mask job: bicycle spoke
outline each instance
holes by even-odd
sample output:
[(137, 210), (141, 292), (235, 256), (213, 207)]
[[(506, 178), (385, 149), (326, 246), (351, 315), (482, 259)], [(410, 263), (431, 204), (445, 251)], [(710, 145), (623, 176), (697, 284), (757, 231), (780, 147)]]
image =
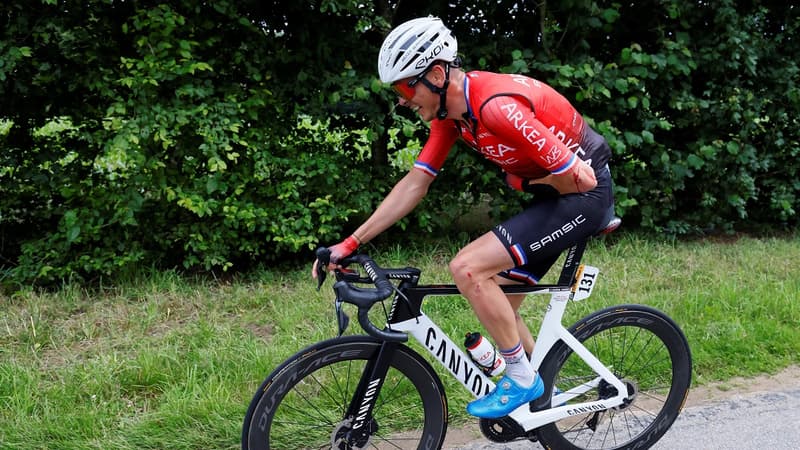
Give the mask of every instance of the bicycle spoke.
[(654, 391), (664, 391), (668, 392), (670, 386), (661, 386), (659, 387), (655, 387), (650, 389), (646, 391), (639, 391), (639, 396), (644, 396), (648, 398), (661, 403), (662, 405), (666, 400), (666, 396), (654, 393)]
[[(308, 409), (301, 409), (286, 403), (285, 402), (282, 406), (286, 412), (286, 410), (296, 413), (296, 415), (305, 419), (301, 422), (296, 423), (302, 425), (307, 425), (309, 417)], [(336, 423), (323, 415), (319, 414), (319, 409), (315, 408), (311, 402), (305, 401), (312, 407), (311, 409), (318, 413), (315, 418), (316, 419), (322, 422), (319, 426), (325, 426), (332, 427)], [(286, 424), (291, 424), (296, 422), (286, 421), (281, 421)]]
[[(382, 436), (377, 435), (373, 435), (373, 438), (378, 438), (378, 440), (387, 444), (394, 448), (398, 449), (402, 449), (406, 448), (395, 443), (395, 441), (401, 440), (405, 440), (411, 442), (417, 442), (419, 438), (412, 438), (400, 439), (394, 438), (390, 440)], [(373, 441), (370, 445), (374, 448), (379, 448)]]
[(605, 434), (604, 432), (601, 442), (604, 447), (608, 439), (610, 433), (614, 439), (613, 438), (612, 442), (616, 443), (615, 435), (614, 430), (614, 414), (612, 413), (607, 414), (608, 418), (608, 422), (609, 426), (606, 429)]
[(343, 390), (341, 386), (338, 376), (337, 378), (333, 370), (333, 366), (328, 366), (328, 369), (331, 375), (335, 382), (338, 389), (341, 394), (341, 405), (346, 405), (348, 402), (348, 396), (351, 395), (349, 388), (350, 384), (350, 376), (352, 365), (352, 361), (347, 361), (347, 372), (345, 378), (346, 384)]
[[(623, 412), (625, 417), (631, 416), (636, 421), (638, 426), (642, 429), (646, 428), (647, 425), (652, 422), (652, 420), (646, 425), (642, 423), (642, 419), (640, 415), (635, 414), (628, 410)], [(647, 414), (648, 417), (655, 419), (656, 415), (649, 411), (643, 410), (638, 408), (637, 409)], [(630, 426), (628, 429), (630, 430)], [(629, 436), (632, 437), (634, 436)]]
[[(622, 327), (623, 337), (624, 335), (622, 348), (628, 350), (624, 350), (622, 357), (618, 361), (618, 367), (622, 368), (626, 366), (625, 362), (636, 343), (639, 339), (640, 333), (643, 331), (640, 329), (632, 330), (628, 330), (627, 327)], [(633, 335), (629, 339), (628, 334), (633, 332)]]
[[(655, 337), (656, 336), (650, 335), (647, 339), (647, 340), (643, 345), (639, 347), (637, 355), (634, 357), (631, 364), (636, 363), (640, 358)], [(644, 365), (639, 365), (640, 368)]]

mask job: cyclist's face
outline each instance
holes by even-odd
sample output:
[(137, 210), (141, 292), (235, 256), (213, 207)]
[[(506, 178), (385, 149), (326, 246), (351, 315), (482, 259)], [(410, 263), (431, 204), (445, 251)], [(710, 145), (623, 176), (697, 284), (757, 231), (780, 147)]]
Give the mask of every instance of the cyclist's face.
[(428, 88), (419, 88), (419, 85), (424, 84), (421, 80), (424, 78), (429, 82), (437, 86), (441, 86), (441, 71), (435, 72), (439, 66), (433, 66), (417, 76), (401, 79), (391, 85), (399, 97), (398, 105), (410, 108), (424, 120), (429, 122), (435, 118), (435, 114), (439, 105), (439, 96), (435, 94)]

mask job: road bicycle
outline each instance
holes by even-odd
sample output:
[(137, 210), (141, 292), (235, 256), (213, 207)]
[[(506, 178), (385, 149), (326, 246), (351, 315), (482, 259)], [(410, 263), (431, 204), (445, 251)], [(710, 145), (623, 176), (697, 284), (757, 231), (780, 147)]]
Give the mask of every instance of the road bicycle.
[[(364, 253), (345, 258), (340, 264), (361, 266), (359, 270), (335, 270), (335, 310), (340, 336), (307, 347), (285, 361), (269, 375), (253, 397), (245, 417), (242, 433), (243, 450), (322, 448), (341, 449), (439, 449), (443, 444), (449, 420), (447, 399), (441, 379), (429, 362), (405, 343), (411, 335), (439, 364), (477, 398), (493, 390), (494, 382), (422, 309), (424, 299), (431, 296), (460, 295), (455, 285), (419, 285), (421, 271), (416, 268), (382, 268)], [(692, 363), (689, 345), (680, 327), (662, 312), (648, 306), (632, 304), (618, 305), (593, 312), (566, 329), (561, 323), (568, 302), (588, 299), (598, 279), (599, 269), (580, 263), (589, 238), (579, 241), (567, 251), (557, 284), (529, 286), (518, 285), (502, 286), (506, 293), (551, 294), (530, 359), (545, 384), (545, 395), (499, 419), (479, 419), (480, 429), (487, 439), (497, 442), (520, 440), (537, 441), (547, 449), (637, 449), (651, 447), (670, 428), (683, 407), (691, 382)], [(345, 302), (357, 306), (359, 323), (367, 335), (342, 335), (350, 322), (342, 307)], [(378, 328), (370, 318), (370, 307), (392, 297), (383, 328)], [(320, 286), (325, 278), (326, 248), (317, 252), (320, 259)], [(603, 232), (617, 228), (620, 219), (615, 218)]]

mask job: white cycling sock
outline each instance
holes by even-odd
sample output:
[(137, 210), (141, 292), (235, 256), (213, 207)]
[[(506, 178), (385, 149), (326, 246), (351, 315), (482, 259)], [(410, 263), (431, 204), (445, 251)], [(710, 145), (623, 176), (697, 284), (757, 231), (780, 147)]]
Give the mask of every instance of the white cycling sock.
[(528, 387), (532, 385), (535, 378), (535, 372), (529, 360), (526, 356), (524, 349), (520, 341), (516, 346), (508, 350), (499, 350), (506, 363), (506, 374), (518, 384), (522, 387)]

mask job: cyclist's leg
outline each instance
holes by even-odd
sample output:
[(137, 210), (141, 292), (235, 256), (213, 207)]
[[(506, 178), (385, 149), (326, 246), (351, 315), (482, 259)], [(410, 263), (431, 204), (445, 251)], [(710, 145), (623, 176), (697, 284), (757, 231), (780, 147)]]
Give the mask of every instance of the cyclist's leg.
[(507, 415), (516, 408), (541, 396), (543, 389), (542, 382), (535, 374), (529, 360), (525, 356), (516, 324), (515, 315), (510, 303), (495, 279), (495, 274), (513, 264), (512, 260), (497, 237), (492, 233), (486, 233), (462, 249), (451, 262), (450, 269), (455, 282), (463, 296), (468, 299), (476, 315), (500, 349), (501, 354), (507, 362), (506, 374), (497, 384), (495, 389), (488, 395), (470, 403), (467, 408), (470, 414), (484, 418), (498, 418)]
[[(520, 271), (513, 268), (515, 264), (512, 255), (519, 254), (516, 249), (510, 249), (504, 245), (495, 233), (486, 233), (462, 249), (450, 263), (450, 271), (460, 291), (470, 302), (476, 314), (495, 342), (502, 349), (509, 349), (521, 342), (515, 313), (525, 296), (505, 296), (500, 287), (500, 283), (507, 284), (517, 280), (516, 276)], [(533, 269), (535, 277), (546, 272), (561, 252), (550, 252), (539, 261), (523, 265), (521, 269)], [(536, 279), (530, 283), (535, 285)]]
[(519, 307), (526, 296), (519, 294), (521, 295), (509, 295), (508, 297), (513, 309), (514, 309), (516, 326), (524, 349), (529, 359), (535, 345), (535, 340), (528, 327), (519, 313)]
[[(499, 273), (495, 278), (499, 285), (528, 284), (535, 285), (542, 278), (557, 259), (553, 258), (549, 261), (544, 261), (535, 265), (531, 264), (525, 267), (517, 268)], [(529, 328), (522, 318), (519, 313), (519, 309), (523, 301), (527, 296), (524, 294), (507, 294), (507, 297), (514, 311), (515, 315), (516, 326), (526, 353), (529, 358), (533, 351), (535, 344), (535, 340), (531, 333)]]
[(462, 249), (450, 263), (450, 270), (456, 284), (461, 292), (469, 301), (481, 322), (500, 348), (511, 348), (519, 342), (520, 338), (515, 326), (514, 311), (495, 279), (495, 274), (514, 263), (494, 233), (486, 233)]
[[(471, 403), (470, 407), (481, 401), (481, 408), (491, 402), (494, 397), (502, 398), (504, 404), (509, 407), (530, 401), (535, 386), (539, 396), (541, 391), (540, 380), (533, 378), (534, 384), (529, 388), (533, 371), (527, 358), (518, 358), (522, 345), (513, 307), (498, 285), (496, 274), (506, 270), (511, 275), (515, 274), (515, 268), (547, 263), (542, 275), (564, 249), (597, 231), (600, 227), (612, 202), (610, 175), (606, 169), (605, 174), (598, 174), (598, 187), (588, 193), (567, 195), (536, 201), (522, 213), (499, 225), (490, 233), (485, 234), (463, 248), (451, 262), (450, 267), (454, 280), (460, 291), (469, 301), (479, 319), (506, 357), (508, 381), (503, 380), (485, 402), (481, 399)], [(505, 409), (498, 405), (485, 408), (488, 417)], [(506, 390), (503, 394), (494, 395), (504, 386)], [(469, 411), (476, 416), (477, 406)]]
[[(607, 223), (609, 211), (613, 208), (613, 197), (611, 191), (611, 179), (609, 173), (607, 169), (598, 172), (598, 186), (588, 193), (546, 198), (535, 198), (531, 205), (520, 214), (497, 226), (494, 231), (516, 264), (513, 268), (499, 272), (495, 278), (502, 284), (509, 284), (513, 282), (535, 285), (543, 278), (564, 250), (580, 240), (595, 233)], [(517, 331), (528, 354), (532, 352), (535, 342), (528, 328), (517, 312), (525, 296), (507, 296), (515, 314)]]
[[(506, 297), (514, 312), (515, 324), (517, 331), (526, 354), (530, 355), (532, 352), (535, 345), (535, 340), (531, 333), (529, 328), (519, 313), (519, 309), (526, 296), (525, 294), (507, 294)], [(497, 281), (499, 285), (506, 285), (521, 284), (501, 277), (496, 277)]]

